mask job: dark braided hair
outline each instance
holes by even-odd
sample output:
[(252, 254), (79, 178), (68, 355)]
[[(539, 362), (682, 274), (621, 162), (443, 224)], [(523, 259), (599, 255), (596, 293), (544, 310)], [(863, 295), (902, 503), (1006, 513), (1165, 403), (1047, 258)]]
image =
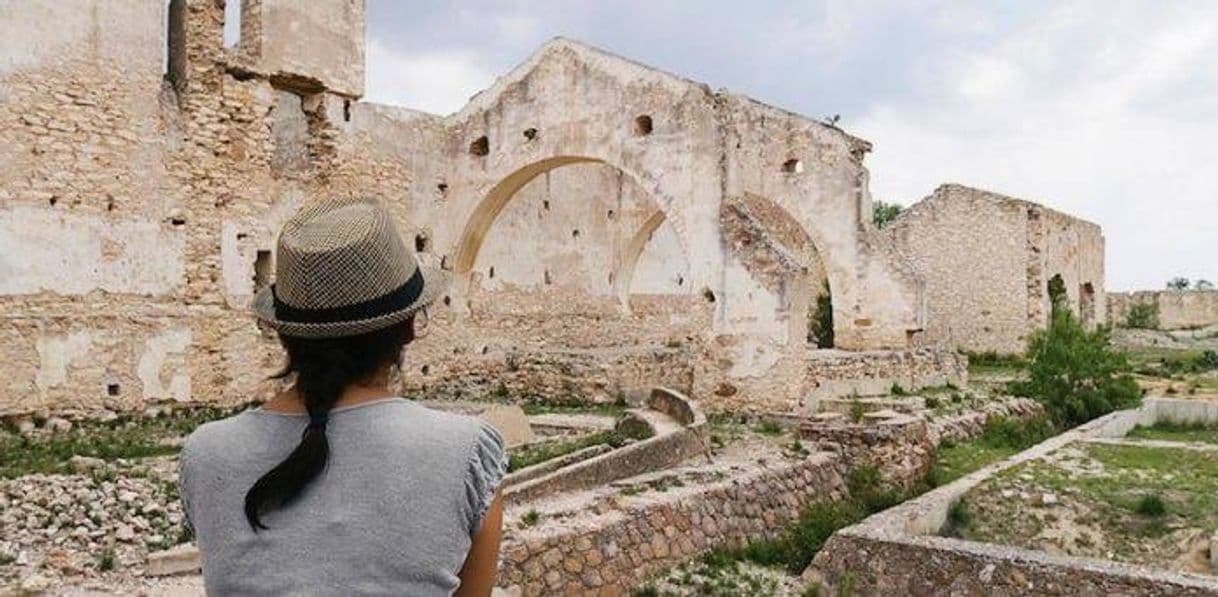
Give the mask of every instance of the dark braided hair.
[(295, 388), (303, 400), (309, 416), (309, 422), (298, 445), (285, 459), (256, 481), (245, 496), (244, 512), (253, 531), (267, 528), (261, 521), (262, 514), (290, 503), (324, 470), (330, 454), (326, 432), (329, 413), (347, 387), (368, 379), (384, 366), (397, 363), (403, 347), (414, 339), (413, 317), (400, 324), (357, 336), (320, 339), (280, 336), (280, 341), (287, 353), (288, 360), (283, 370), (272, 377), (281, 379), (295, 373)]

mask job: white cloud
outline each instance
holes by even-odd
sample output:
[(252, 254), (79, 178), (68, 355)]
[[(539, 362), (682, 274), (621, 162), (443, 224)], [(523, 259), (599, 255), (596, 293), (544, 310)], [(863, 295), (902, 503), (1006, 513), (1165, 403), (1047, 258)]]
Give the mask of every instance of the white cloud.
[(367, 90), (365, 99), (369, 101), (402, 106), (439, 114), (447, 114), (459, 110), (471, 96), (490, 85), (494, 80), (494, 75), (473, 52), (441, 50), (404, 53), (394, 50), (373, 36), (367, 41)]
[[(970, 56), (943, 57), (942, 67), (925, 82), (956, 91), (934, 96), (939, 102), (928, 104), (913, 100), (873, 106), (855, 129), (876, 144), (871, 166), (874, 195), (882, 199), (910, 203), (945, 181), (959, 182), (1046, 203), (1102, 224), (1107, 239), (1108, 285), (1110, 289), (1157, 288), (1171, 275), (1218, 279), (1218, 177), (1213, 174), (1218, 154), (1218, 119), (1207, 113), (1217, 93), (1212, 86), (1196, 88), (1197, 79), (1218, 69), (1218, 6), (1208, 5), (1208, 15), (1195, 11), (1163, 15), (1152, 5), (1111, 14), (1097, 22), (1078, 15), (1105, 15), (1106, 4), (1075, 2), (1060, 7), (1029, 26)], [(1172, 109), (1166, 90), (1193, 88), (1194, 97), (1179, 104), (1185, 113)]]

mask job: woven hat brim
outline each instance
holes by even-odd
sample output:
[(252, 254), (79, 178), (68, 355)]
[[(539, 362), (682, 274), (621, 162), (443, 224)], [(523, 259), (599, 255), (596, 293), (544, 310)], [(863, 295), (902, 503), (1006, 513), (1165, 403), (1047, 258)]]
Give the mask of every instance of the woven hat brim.
[(419, 264), (419, 270), (424, 280), (423, 290), (418, 298), (410, 305), (398, 310), (367, 319), (348, 321), (320, 323), (303, 323), (277, 320), (275, 311), (274, 300), (270, 287), (264, 288), (255, 295), (252, 306), (255, 316), (282, 335), (305, 338), (333, 338), (360, 335), (388, 327), (404, 321), (420, 309), (433, 303), (448, 287), (447, 277), (441, 270)]

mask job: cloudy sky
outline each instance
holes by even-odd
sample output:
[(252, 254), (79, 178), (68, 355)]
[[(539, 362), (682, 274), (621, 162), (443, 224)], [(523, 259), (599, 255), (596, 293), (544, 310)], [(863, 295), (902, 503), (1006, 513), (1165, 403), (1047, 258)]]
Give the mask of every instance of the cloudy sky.
[(1174, 275), (1218, 281), (1218, 1), (1021, 0), (893, 2), (850, 0), (724, 2), (660, 0), (485, 2), (368, 0), (367, 99), (442, 113), (457, 111), (467, 98), (521, 61), (547, 39), (562, 34), (648, 64), (815, 117), (841, 114), (841, 127), (876, 144), (868, 160), (875, 198), (909, 204), (949, 180), (1042, 202), (1102, 224), (1106, 238), (1109, 289), (1159, 288)]

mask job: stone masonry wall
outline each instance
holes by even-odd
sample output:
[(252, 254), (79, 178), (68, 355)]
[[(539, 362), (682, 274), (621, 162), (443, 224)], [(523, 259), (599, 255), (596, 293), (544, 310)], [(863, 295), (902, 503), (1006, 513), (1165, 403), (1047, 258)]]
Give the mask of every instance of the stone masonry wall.
[(763, 468), (715, 482), (671, 489), (661, 494), (623, 497), (618, 507), (603, 513), (591, 511), (556, 531), (547, 525), (510, 532), (504, 539), (498, 580), (503, 587), (519, 587), (524, 595), (572, 594), (579, 595), (623, 595), (653, 574), (672, 567), (714, 547), (743, 544), (751, 540), (779, 535), (798, 516), (804, 504), (817, 499), (840, 499), (844, 488), (835, 457), (817, 453), (804, 460)]
[(1055, 276), (1062, 276), (1068, 304), (1088, 326), (1106, 322), (1104, 294), (1104, 238), (1096, 225), (1033, 203), (955, 184), (940, 186), (932, 195), (908, 209), (884, 230), (926, 282), (927, 322), (921, 341), (974, 351), (1023, 352), (1030, 332), (1045, 326), (1049, 312), (1048, 282)]
[(1158, 309), (1160, 330), (1178, 330), (1204, 327), (1218, 324), (1218, 290), (1163, 290), (1159, 291), (1115, 292), (1107, 294), (1107, 320), (1115, 325), (1122, 325), (1126, 319), (1130, 308), (1135, 304), (1146, 303), (1156, 305)]

